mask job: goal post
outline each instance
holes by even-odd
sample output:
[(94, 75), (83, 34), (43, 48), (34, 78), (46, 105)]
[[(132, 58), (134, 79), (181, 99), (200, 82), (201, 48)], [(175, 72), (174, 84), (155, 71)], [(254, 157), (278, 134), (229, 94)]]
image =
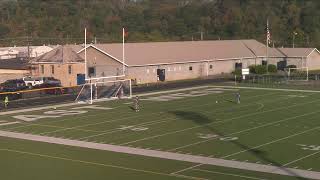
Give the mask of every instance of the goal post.
[(309, 79), (309, 71), (308, 67), (303, 67), (301, 68), (287, 68), (286, 71), (287, 79), (290, 81), (308, 81)]
[(132, 84), (130, 79), (121, 79), (123, 80), (104, 81), (106, 80), (100, 81), (92, 81), (87, 83), (83, 85), (75, 101), (78, 102), (83, 102), (92, 104), (92, 103), (100, 101), (105, 101), (115, 99), (122, 99), (131, 98), (132, 96)]

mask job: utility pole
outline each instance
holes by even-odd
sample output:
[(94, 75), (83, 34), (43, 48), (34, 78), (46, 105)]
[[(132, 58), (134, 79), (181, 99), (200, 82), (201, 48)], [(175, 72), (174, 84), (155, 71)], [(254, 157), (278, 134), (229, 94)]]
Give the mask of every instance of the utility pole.
[(295, 48), (295, 37), (298, 33), (297, 32), (293, 32), (293, 37), (292, 48)]
[(199, 32), (201, 33), (201, 41), (203, 41), (204, 32), (203, 31)]
[(30, 42), (28, 34), (27, 37), (27, 54), (28, 52), (27, 57), (28, 62), (30, 59)]

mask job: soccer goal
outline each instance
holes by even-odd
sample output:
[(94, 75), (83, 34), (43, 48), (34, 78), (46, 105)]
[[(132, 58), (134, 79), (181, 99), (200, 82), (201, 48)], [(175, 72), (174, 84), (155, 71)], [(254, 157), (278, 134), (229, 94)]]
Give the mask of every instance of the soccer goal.
[(101, 101), (105, 101), (115, 99), (120, 99), (131, 98), (132, 94), (132, 90), (131, 81), (130, 79), (125, 79), (123, 80), (105, 81), (101, 81), (89, 82), (83, 85), (76, 99), (76, 102), (83, 102), (92, 104), (94, 102)]
[(309, 79), (309, 72), (308, 67), (303, 67), (301, 68), (287, 68), (286, 71), (287, 79), (290, 81), (308, 81)]

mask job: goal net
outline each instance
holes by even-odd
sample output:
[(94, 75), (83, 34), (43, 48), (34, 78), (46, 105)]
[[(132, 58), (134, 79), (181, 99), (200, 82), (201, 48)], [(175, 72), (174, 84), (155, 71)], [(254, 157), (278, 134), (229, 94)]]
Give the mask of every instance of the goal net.
[(304, 67), (302, 68), (287, 68), (286, 71), (287, 79), (290, 81), (308, 81), (309, 79), (309, 74), (308, 67)]
[(126, 79), (124, 80), (104, 81), (102, 81), (90, 82), (83, 85), (76, 99), (76, 102), (84, 102), (92, 104), (93, 102), (102, 101), (113, 99), (120, 99), (131, 98), (132, 94), (131, 80), (130, 79)]

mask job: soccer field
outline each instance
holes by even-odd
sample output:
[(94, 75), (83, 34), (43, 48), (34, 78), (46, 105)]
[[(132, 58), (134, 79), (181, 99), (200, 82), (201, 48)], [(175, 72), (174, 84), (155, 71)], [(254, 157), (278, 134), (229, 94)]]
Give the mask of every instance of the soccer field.
[[(132, 110), (131, 100), (119, 100), (96, 103), (92, 105), (84, 104), (76, 104), (62, 107), (33, 110), (18, 111), (0, 115), (0, 179), (59, 179), (64, 180), (75, 179), (79, 180), (92, 179), (194, 179), (301, 179), (309, 177), (320, 180), (320, 92), (312, 91), (242, 88), (204, 86), (198, 88), (155, 93), (140, 97), (141, 109), (139, 113)], [(235, 92), (241, 92), (241, 104), (235, 103)]]

